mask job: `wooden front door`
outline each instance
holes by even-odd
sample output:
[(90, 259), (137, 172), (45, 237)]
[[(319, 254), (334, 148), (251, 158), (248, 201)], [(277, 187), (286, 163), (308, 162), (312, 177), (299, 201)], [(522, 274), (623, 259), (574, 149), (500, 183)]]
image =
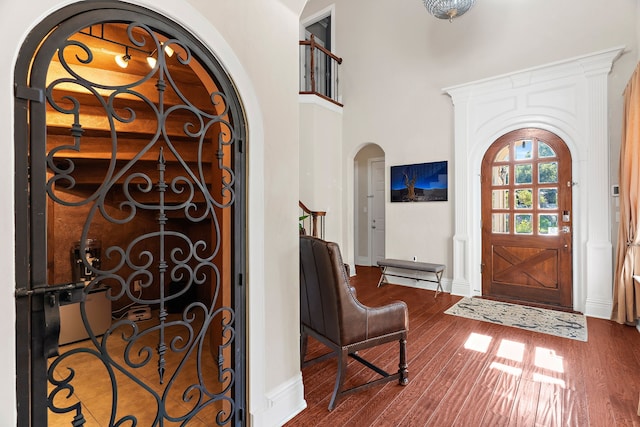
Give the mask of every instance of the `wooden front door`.
[(565, 143), (556, 134), (540, 129), (522, 129), (506, 134), (493, 143), (484, 156), (481, 175), (482, 198), (482, 291), (484, 296), (531, 303), (572, 308), (572, 196), (571, 155)]

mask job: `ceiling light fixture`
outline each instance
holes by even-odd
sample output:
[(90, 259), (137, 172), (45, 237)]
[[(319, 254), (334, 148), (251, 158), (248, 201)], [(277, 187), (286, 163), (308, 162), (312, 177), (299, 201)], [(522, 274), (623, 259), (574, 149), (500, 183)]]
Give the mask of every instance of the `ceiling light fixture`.
[(129, 48), (125, 46), (125, 53), (126, 54), (122, 55), (117, 54), (115, 57), (115, 61), (119, 67), (123, 68), (127, 68), (129, 62), (131, 58), (129, 54)]
[(437, 18), (442, 19), (448, 19), (451, 23), (454, 18), (461, 16), (472, 7), (476, 0), (422, 0), (428, 12)]

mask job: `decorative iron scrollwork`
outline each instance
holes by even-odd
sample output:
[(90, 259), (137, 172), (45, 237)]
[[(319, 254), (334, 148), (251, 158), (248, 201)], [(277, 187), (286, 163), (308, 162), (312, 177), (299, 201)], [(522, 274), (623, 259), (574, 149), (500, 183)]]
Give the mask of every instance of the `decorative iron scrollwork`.
[[(101, 397), (111, 403), (108, 425), (137, 425), (142, 422), (137, 414), (118, 407), (122, 394), (135, 392), (136, 399), (158, 408), (152, 425), (162, 425), (165, 421), (185, 424), (206, 410), (215, 413), (217, 425), (227, 424), (234, 414), (235, 404), (230, 392), (237, 380), (231, 359), (236, 332), (234, 308), (222, 298), (224, 281), (219, 259), (223, 244), (221, 212), (234, 206), (236, 177), (230, 160), (231, 148), (237, 141), (227, 97), (212, 81), (207, 106), (193, 102), (174, 72), (180, 64), (192, 76), (201, 74), (204, 68), (193, 55), (189, 42), (161, 36), (144, 23), (134, 22), (126, 26), (127, 42), (143, 50), (153, 48), (158, 55), (155, 65), (143, 75), (112, 83), (102, 74), (90, 69), (99, 61), (89, 39), (83, 41), (81, 32), (72, 36), (58, 49), (57, 60), (65, 72), (51, 80), (46, 89), (46, 100), (50, 109), (68, 128), (69, 134), (47, 150), (46, 161), (49, 173), (46, 185), (47, 193), (54, 204), (67, 208), (81, 208), (87, 217), (77, 236), (82, 254), (86, 240), (99, 233), (103, 244), (101, 265), (83, 264), (94, 276), (84, 290), (88, 294), (99, 286), (109, 286), (108, 297), (113, 301), (128, 299), (133, 304), (153, 306), (158, 315), (151, 321), (143, 323), (127, 319), (118, 320), (99, 338), (93, 330), (84, 302), (80, 304), (80, 312), (91, 343), (69, 349), (49, 364), (49, 381), (52, 386), (49, 397), (50, 410), (57, 413), (75, 412), (74, 425), (84, 425), (83, 406), (73, 397), (78, 391), (76, 384), (83, 363), (98, 364), (111, 388), (110, 396)], [(202, 286), (212, 290), (210, 301), (192, 301), (177, 315), (168, 312), (167, 305)], [(110, 141), (110, 152), (97, 161), (91, 154), (92, 144), (87, 135), (99, 133)], [(109, 234), (118, 227), (140, 232), (125, 245), (110, 240)], [(126, 143), (139, 128), (145, 128), (146, 139), (141, 143), (137, 133), (138, 151), (123, 155)], [(212, 230), (204, 237), (190, 231), (186, 224), (206, 224)], [(98, 132), (89, 118), (98, 112), (107, 129)], [(100, 177), (99, 183), (83, 184), (82, 173)], [(169, 46), (176, 54), (170, 67), (165, 50)], [(177, 136), (173, 126), (180, 121), (182, 132)], [(171, 289), (171, 283), (186, 283), (181, 289)], [(148, 228), (149, 217), (155, 218), (154, 230)], [(209, 354), (215, 363), (203, 366)], [(213, 380), (209, 372), (216, 365), (217, 371)], [(148, 167), (152, 156), (156, 159), (154, 168)], [(141, 292), (134, 291), (134, 283), (140, 283)], [(149, 366), (154, 366), (155, 376), (149, 374)]]

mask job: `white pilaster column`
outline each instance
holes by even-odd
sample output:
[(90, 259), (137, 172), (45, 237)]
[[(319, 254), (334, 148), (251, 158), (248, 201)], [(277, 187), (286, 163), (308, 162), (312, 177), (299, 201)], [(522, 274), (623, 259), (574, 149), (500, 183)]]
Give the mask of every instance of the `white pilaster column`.
[(468, 214), (471, 203), (471, 192), (469, 186), (469, 177), (468, 156), (469, 144), (467, 120), (468, 116), (469, 92), (465, 90), (451, 94), (454, 107), (455, 124), (454, 135), (454, 153), (455, 157), (454, 170), (454, 204), (455, 228), (453, 240), (453, 263), (452, 294), (456, 295), (471, 296), (472, 292), (469, 279), (469, 273), (471, 269), (469, 251), (470, 244), (469, 239), (469, 231), (471, 226), (472, 215)]
[(595, 317), (609, 318), (612, 307), (612, 283), (613, 279), (612, 258), (612, 246), (610, 232), (611, 220), (609, 198), (609, 178), (610, 172), (609, 163), (608, 116), (608, 76), (613, 62), (619, 55), (620, 51), (611, 51), (601, 57), (586, 58), (581, 61), (584, 71), (587, 98), (586, 107), (587, 116), (585, 134), (588, 149), (586, 182), (577, 185), (585, 185), (589, 195), (586, 201), (587, 231), (585, 273), (583, 277), (586, 283), (585, 313)]

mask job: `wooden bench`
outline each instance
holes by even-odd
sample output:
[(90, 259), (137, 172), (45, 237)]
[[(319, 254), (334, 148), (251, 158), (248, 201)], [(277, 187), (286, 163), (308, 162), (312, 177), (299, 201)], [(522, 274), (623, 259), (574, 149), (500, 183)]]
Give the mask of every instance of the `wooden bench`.
[[(435, 298), (439, 294), (437, 293), (444, 292), (440, 281), (446, 265), (412, 261), (393, 259), (383, 259), (376, 262), (381, 269), (381, 276), (377, 286), (379, 287), (384, 283), (389, 283), (387, 280), (387, 276), (406, 278), (418, 281), (427, 281), (437, 283)], [(420, 278), (387, 271), (388, 268), (394, 268), (422, 272), (432, 273), (435, 277), (434, 279), (426, 278)]]

